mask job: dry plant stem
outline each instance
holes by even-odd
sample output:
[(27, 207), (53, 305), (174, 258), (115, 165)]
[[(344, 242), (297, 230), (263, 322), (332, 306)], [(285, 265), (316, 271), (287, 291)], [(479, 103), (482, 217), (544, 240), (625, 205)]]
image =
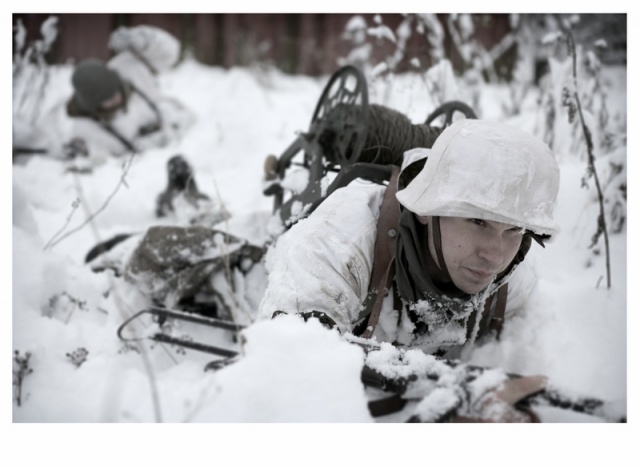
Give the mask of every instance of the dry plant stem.
[[(238, 322), (237, 317), (237, 311), (241, 309), (236, 298), (232, 272), (229, 261), (229, 255), (224, 253), (223, 257), (224, 259), (225, 273), (231, 292), (232, 303), (233, 307), (231, 315), (233, 320), (237, 325)], [(219, 202), (223, 212), (227, 212), (214, 177), (212, 176), (213, 185)], [(243, 339), (238, 339), (241, 355), (245, 354), (244, 350)], [(229, 234), (228, 217), (224, 219), (225, 225), (225, 231), (228, 236)], [(249, 322), (254, 322), (248, 314)]]
[[(50, 240), (45, 249), (51, 248), (68, 236), (78, 231), (85, 226), (89, 224), (97, 241), (101, 241), (97, 226), (94, 221), (97, 215), (107, 207), (110, 201), (118, 191), (121, 185), (126, 185), (125, 178), (131, 166), (136, 153), (132, 153), (130, 157), (124, 165), (120, 179), (114, 190), (96, 213), (88, 212), (88, 207), (80, 181), (76, 174), (76, 189), (88, 219), (83, 224), (64, 235), (54, 242), (55, 237)], [(157, 423), (162, 423), (162, 414), (157, 384), (153, 368), (145, 347), (141, 345), (140, 353), (149, 383), (154, 413), (154, 418)], [(131, 316), (132, 312), (121, 297), (112, 276), (109, 276), (117, 308), (121, 316), (125, 317)], [(176, 364), (176, 361), (165, 346), (161, 345), (163, 349)], [(67, 226), (70, 215), (65, 226), (60, 232)]]
[(70, 213), (67, 217), (63, 226), (58, 230), (44, 247), (43, 250), (47, 250), (51, 247), (51, 243), (67, 228), (75, 212), (79, 206), (79, 201), (77, 198), (72, 204), (72, 209)]
[(134, 151), (124, 166), (122, 174), (119, 181), (114, 190), (108, 197), (100, 208), (95, 212), (89, 215), (89, 217), (79, 226), (66, 233), (56, 240), (55, 238), (64, 228), (57, 234), (45, 245), (44, 250), (51, 249), (63, 240), (73, 234), (85, 227), (88, 224), (92, 224), (93, 220), (103, 211), (105, 210), (111, 200), (119, 190), (122, 185), (126, 186), (126, 182), (125, 178), (132, 164), (133, 159), (136, 154)]
[[(583, 134), (586, 142), (588, 157), (588, 166), (589, 172), (593, 175), (598, 195), (600, 213), (598, 219), (598, 232), (602, 232), (604, 237), (606, 258), (607, 288), (610, 289), (611, 285), (610, 260), (610, 252), (608, 236), (608, 232), (605, 219), (604, 199), (595, 165), (595, 161), (593, 143), (590, 131), (585, 122), (578, 91), (577, 78), (577, 61), (574, 38), (569, 28), (565, 26), (560, 19), (560, 25), (567, 39), (572, 57), (572, 67), (574, 92), (573, 93), (577, 108)], [(597, 240), (597, 233), (593, 241)]]
[(153, 404), (155, 420), (157, 424), (162, 422), (162, 414), (158, 391), (156, 378), (148, 355), (146, 349), (142, 346), (140, 353), (143, 360), (144, 367), (147, 374), (148, 379), (150, 387)]
[[(76, 188), (80, 197), (87, 216), (86, 222), (73, 231), (69, 232), (67, 236), (83, 227), (84, 225), (89, 224), (94, 234), (96, 241), (100, 242), (100, 236), (94, 220), (97, 215), (106, 208), (110, 201), (115, 195), (122, 184), (126, 185), (125, 178), (132, 164), (135, 153), (132, 153), (129, 159), (123, 167), (123, 172), (117, 186), (98, 211), (92, 214), (88, 210), (88, 208), (82, 187), (76, 174)], [(162, 413), (161, 408), (155, 375), (145, 346), (141, 346), (140, 353), (150, 386), (155, 422), (162, 423)], [(133, 310), (125, 310), (129, 308), (119, 295), (117, 287), (112, 276), (109, 276), (117, 307), (122, 317), (131, 316)], [(176, 364), (177, 363), (165, 347), (161, 346)]]
[[(231, 272), (229, 260), (229, 254), (224, 254), (225, 274), (232, 291), (232, 295), (235, 292), (235, 288), (232, 281), (233, 279)], [(224, 203), (219, 192), (218, 186), (213, 176), (212, 179), (217, 198), (224, 213), (226, 210)], [(224, 221), (225, 225), (225, 233), (229, 234), (228, 220), (229, 219), (225, 217)]]
[[(111, 288), (113, 290), (120, 313), (125, 320), (133, 314), (133, 310), (129, 309), (125, 311), (124, 308), (128, 308), (123, 300), (120, 298), (117, 286), (112, 276), (109, 277)], [(88, 217), (92, 217), (90, 212), (88, 210), (88, 206), (84, 192), (78, 176), (75, 175), (76, 188), (79, 198), (87, 216)], [(101, 238), (98, 229), (92, 218), (89, 223), (91, 229), (94, 235), (96, 242), (101, 243)], [(160, 343), (160, 347), (165, 351), (172, 361), (176, 364), (178, 363), (176, 360), (164, 344)], [(72, 310), (67, 320), (69, 320), (75, 309)]]
[[(235, 296), (235, 290), (233, 274), (231, 270), (229, 254), (224, 254), (225, 275), (229, 284), (231, 291), (231, 295), (236, 309), (234, 312), (241, 309), (239, 305)], [(215, 178), (212, 177), (215, 191), (222, 210), (223, 212), (227, 212), (220, 194)], [(225, 217), (224, 224), (225, 222), (225, 233), (230, 236), (228, 221), (228, 217)], [(250, 322), (254, 322), (253, 321), (250, 316), (247, 316)], [(238, 321), (234, 319), (234, 321)]]

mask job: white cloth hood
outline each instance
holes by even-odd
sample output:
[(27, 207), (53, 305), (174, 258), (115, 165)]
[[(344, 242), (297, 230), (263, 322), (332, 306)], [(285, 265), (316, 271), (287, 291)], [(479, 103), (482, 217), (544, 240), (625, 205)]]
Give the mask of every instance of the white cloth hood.
[(540, 234), (553, 235), (558, 229), (553, 217), (559, 185), (559, 169), (555, 156), (546, 144), (523, 131), (501, 123), (467, 119), (456, 122), (444, 130), (428, 152), (428, 159), (420, 173), (402, 190), (397, 193), (397, 198), (402, 205), (419, 216), (463, 217), (484, 219), (519, 226)]

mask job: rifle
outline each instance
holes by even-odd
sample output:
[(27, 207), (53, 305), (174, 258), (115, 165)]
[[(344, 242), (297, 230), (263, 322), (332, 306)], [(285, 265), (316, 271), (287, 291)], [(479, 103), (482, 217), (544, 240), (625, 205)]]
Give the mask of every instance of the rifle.
[[(382, 344), (378, 350), (368, 353), (362, 373), (362, 380), (365, 385), (394, 395), (390, 398), (369, 405), (372, 415), (385, 415), (391, 411), (404, 408), (409, 401), (418, 401), (407, 422), (489, 421), (494, 416), (502, 416), (499, 412), (514, 409), (527, 415), (535, 421), (539, 421), (534, 409), (554, 408), (597, 417), (607, 422), (626, 422), (626, 407), (622, 404), (579, 395), (572, 395), (550, 384), (544, 376), (524, 376), (506, 372), (499, 368), (490, 368), (438, 358), (415, 350), (393, 348), (390, 344)], [(374, 353), (386, 353), (384, 360)], [(525, 421), (517, 418), (513, 421)]]
[[(379, 417), (395, 413), (405, 417), (407, 422), (493, 421), (496, 417), (504, 419), (504, 415), (509, 409), (539, 422), (534, 409), (554, 408), (597, 417), (606, 422), (626, 423), (626, 404), (570, 394), (548, 383), (546, 378), (538, 376), (523, 376), (506, 372), (499, 368), (484, 367), (436, 357), (425, 353), (418, 349), (408, 349), (396, 347), (388, 343), (380, 343), (344, 334), (347, 341), (362, 348), (365, 353), (365, 360), (361, 374), (361, 380), (366, 388), (383, 396), (369, 402), (369, 409), (372, 416)], [(224, 358), (207, 363), (204, 371), (215, 371), (232, 364), (240, 358), (237, 351), (172, 336), (161, 331), (148, 333), (145, 337), (127, 337), (122, 334), (130, 324), (144, 315), (149, 315), (161, 322), (171, 319), (226, 330), (239, 335), (245, 327), (230, 321), (200, 316), (185, 312), (158, 307), (153, 307), (139, 311), (124, 321), (116, 333), (121, 340), (128, 342), (146, 339), (212, 354)], [(323, 314), (315, 312), (302, 317), (306, 320), (312, 318), (323, 320)], [(513, 421), (526, 421), (521, 417), (516, 417)]]

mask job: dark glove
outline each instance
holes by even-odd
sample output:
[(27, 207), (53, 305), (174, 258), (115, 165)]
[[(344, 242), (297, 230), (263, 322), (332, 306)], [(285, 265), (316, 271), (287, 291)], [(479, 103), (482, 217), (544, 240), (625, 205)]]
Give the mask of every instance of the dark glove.
[[(325, 328), (332, 329), (337, 326), (336, 322), (330, 317), (326, 313), (314, 310), (310, 312), (296, 313), (303, 318), (305, 322), (312, 318), (316, 318)], [(284, 314), (288, 314), (283, 311), (279, 310), (272, 314), (272, 319), (278, 316)]]

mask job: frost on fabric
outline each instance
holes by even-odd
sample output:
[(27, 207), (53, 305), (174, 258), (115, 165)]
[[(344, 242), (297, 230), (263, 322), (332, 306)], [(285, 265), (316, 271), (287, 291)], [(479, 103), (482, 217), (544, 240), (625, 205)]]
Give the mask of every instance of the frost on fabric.
[[(507, 377), (501, 370), (487, 370), (474, 377), (468, 377), (469, 373), (463, 365), (452, 369), (437, 381), (428, 383), (428, 389), (423, 390), (425, 394), (414, 410), (415, 414), (423, 421), (436, 421), (448, 412), (455, 410), (456, 415), (477, 419), (498, 421), (506, 419), (507, 415), (514, 411), (510, 405), (494, 397), (495, 391), (506, 381)], [(467, 379), (472, 379), (468, 383)]]
[(380, 344), (380, 349), (369, 353), (366, 359), (366, 364), (383, 375), (391, 378), (408, 377), (413, 374), (426, 374), (431, 371), (435, 371), (443, 366), (435, 357), (418, 350), (409, 350), (399, 349), (388, 343), (384, 342)]
[(411, 310), (418, 316), (419, 321), (426, 323), (429, 329), (429, 333), (414, 340), (413, 344), (427, 349), (445, 346), (461, 345), (465, 343), (467, 334), (467, 322), (474, 309), (478, 308), (479, 296), (474, 296), (469, 300), (451, 299), (444, 302), (437, 300), (420, 300), (410, 306)]
[(421, 420), (437, 420), (451, 410), (456, 408), (460, 402), (461, 396), (455, 388), (441, 387), (433, 390), (419, 402), (415, 409), (414, 413), (419, 416)]
[(404, 397), (421, 400), (413, 411), (423, 421), (434, 421), (454, 409), (458, 415), (491, 419), (500, 419), (511, 408), (506, 404), (502, 404), (487, 397), (507, 380), (507, 376), (502, 369), (484, 369), (468, 366), (464, 364), (448, 363), (418, 350), (399, 349), (387, 343), (382, 343), (379, 350), (371, 351), (366, 358), (365, 364), (385, 377), (397, 380), (402, 377), (409, 382)]
[[(436, 147), (435, 159), (431, 159), (425, 166), (425, 177), (430, 181), (424, 192), (426, 198), (419, 203), (419, 209), (432, 215), (478, 218), (491, 220), (551, 233), (555, 230), (555, 224), (552, 220), (553, 201), (557, 195), (559, 180), (559, 172), (553, 155), (546, 144), (531, 137), (514, 127), (483, 127), (481, 135), (473, 131), (480, 125), (470, 120), (458, 122), (457, 130), (447, 133), (452, 140), (449, 144), (441, 142), (442, 147)], [(407, 201), (413, 203), (416, 194), (415, 189)], [(529, 144), (520, 143), (525, 137)], [(437, 177), (434, 171), (438, 167)]]

